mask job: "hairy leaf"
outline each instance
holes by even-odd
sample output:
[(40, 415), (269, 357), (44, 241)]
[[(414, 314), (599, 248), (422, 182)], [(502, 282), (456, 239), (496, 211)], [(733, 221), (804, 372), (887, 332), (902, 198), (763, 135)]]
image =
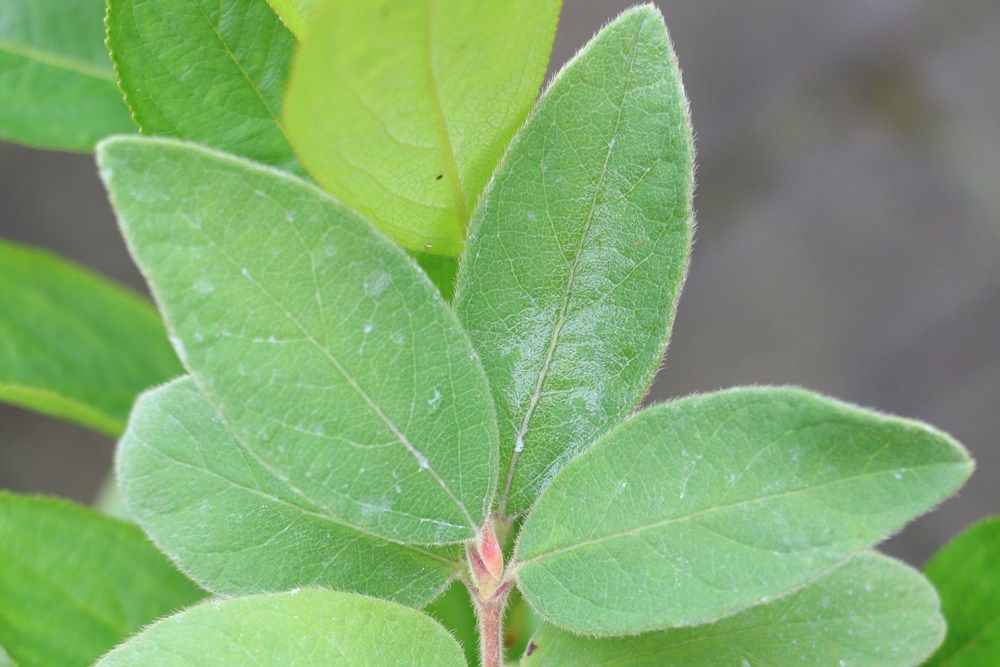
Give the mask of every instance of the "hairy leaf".
[(652, 5), (629, 10), (595, 37), (554, 81), (515, 140), (477, 212), (459, 276), (456, 308), (484, 362), (497, 405), (502, 451), (500, 511), (511, 515), (525, 512), (557, 469), (635, 408), (648, 387), (665, 348), (687, 264), (692, 234), (692, 145), (680, 75), (661, 16)]
[(425, 612), (444, 626), (456, 639), (462, 647), (468, 665), (476, 665), (480, 659), (479, 642), (476, 615), (470, 595), (465, 585), (460, 582), (455, 582), (452, 586), (426, 608)]
[(461, 249), (470, 215), (503, 150), (534, 101), (546, 69), (559, 12), (560, 0), (425, 0), (378, 2), (352, 0), (322, 3), (313, 14), (305, 42), (296, 57), (285, 106), (285, 117), (292, 143), (309, 173), (326, 189), (406, 247), (452, 256)]
[(485, 375), (451, 309), (409, 256), (350, 212), (308, 184), (294, 177), (190, 144), (160, 139), (124, 138), (101, 144), (99, 158), (124, 234), (163, 311), (179, 352), (206, 397), (259, 463), (345, 523), (392, 540), (431, 545), (472, 539), (492, 500), (497, 464), (496, 424)]
[(222, 594), (242, 594), (284, 590), (314, 585), (369, 594), (416, 606), (425, 605), (445, 587), (458, 570), (458, 555), (429, 551), (420, 547), (392, 544), (350, 526), (263, 463), (247, 445), (231, 434), (188, 377), (141, 396), (119, 447), (117, 472), (128, 506), (148, 535), (189, 575), (208, 589)]
[(0, 643), (20, 667), (50, 667), (54, 665), (86, 665), (149, 622), (202, 598), (203, 592), (182, 576), (141, 534), (136, 527), (64, 501), (0, 493)]
[(318, 0), (267, 0), (273, 9), (288, 29), (300, 39), (304, 36), (307, 25), (307, 21)]
[(530, 667), (565, 665), (588, 667), (611, 664), (632, 667), (715, 667), (721, 665), (763, 666), (768, 665), (838, 665), (856, 667), (911, 666), (920, 664), (941, 640), (945, 628), (934, 589), (923, 577), (901, 563), (869, 552), (855, 557), (840, 568), (795, 593), (770, 604), (758, 606), (712, 624), (688, 628), (680, 628), (629, 637), (598, 639), (584, 638), (546, 624), (533, 638), (523, 665)]
[(262, 0), (108, 0), (108, 42), (125, 97), (143, 133), (188, 139), (288, 170), (301, 171), (289, 145), (280, 118), (280, 108), (295, 39)]
[(750, 388), (693, 397), (657, 406), (622, 424), (562, 470), (542, 496), (526, 521), (517, 546), (518, 578), (525, 596), (548, 620), (573, 631), (606, 635), (709, 622), (784, 594), (833, 569), (847, 557), (878, 542), (955, 492), (972, 471), (965, 451), (949, 437), (922, 424), (872, 413), (800, 390), (785, 388)]
[(1000, 517), (993, 517), (982, 521), (963, 532), (937, 553), (925, 567), (925, 573), (941, 595), (942, 609), (948, 624), (947, 635), (940, 649), (927, 664), (932, 667), (947, 665), (951, 667), (990, 667), (995, 665), (1000, 651), (1000, 552)]
[(111, 134), (131, 132), (135, 129), (115, 80), (114, 72), (105, 47), (102, 21), (105, 9), (104, 0), (3, 0), (0, 4), (0, 138), (39, 147), (88, 152), (98, 140)]
[(168, 342), (161, 321), (151, 306), (137, 295), (79, 267), (41, 251), (0, 241), (0, 304), (0, 400), (79, 423), (115, 436), (121, 433), (135, 397), (145, 389), (183, 372)]
[(112, 667), (142, 665), (150, 667), (243, 667), (247, 664), (304, 667), (324, 667), (366, 665), (418, 665), (456, 667), (465, 665), (461, 649), (448, 632), (429, 617), (415, 610), (389, 602), (352, 594), (320, 589), (294, 591), (204, 603), (155, 624), (104, 657), (95, 667)]

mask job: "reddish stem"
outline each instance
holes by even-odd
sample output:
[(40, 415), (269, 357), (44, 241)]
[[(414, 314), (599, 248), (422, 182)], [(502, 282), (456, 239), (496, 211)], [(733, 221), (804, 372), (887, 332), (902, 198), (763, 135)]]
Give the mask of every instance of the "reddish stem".
[(502, 632), (503, 616), (509, 592), (509, 586), (502, 586), (488, 599), (480, 599), (477, 594), (473, 592), (478, 620), (481, 662), (482, 667), (502, 667), (504, 650)]

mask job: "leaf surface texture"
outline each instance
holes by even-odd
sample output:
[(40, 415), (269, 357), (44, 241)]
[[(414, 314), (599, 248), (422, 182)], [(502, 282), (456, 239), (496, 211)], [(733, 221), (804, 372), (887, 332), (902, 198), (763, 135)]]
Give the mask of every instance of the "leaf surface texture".
[(0, 499), (0, 643), (20, 667), (50, 667), (54, 665), (88, 665), (131, 634), (154, 620), (200, 599), (205, 594), (178, 572), (143, 536), (137, 527), (60, 500), (20, 496), (3, 492)]
[(35, 249), (0, 241), (0, 284), (10, 287), (0, 292), (0, 400), (81, 424), (115, 436), (121, 433), (135, 397), (144, 389), (183, 372), (172, 350), (159, 317), (149, 303), (132, 292), (71, 263)]
[(941, 640), (945, 626), (934, 589), (921, 575), (899, 562), (869, 552), (853, 558), (843, 566), (797, 592), (768, 604), (755, 607), (715, 623), (618, 638), (594, 639), (577, 636), (547, 624), (533, 637), (531, 655), (522, 661), (523, 667), (544, 667), (564, 665), (587, 667), (614, 665), (625, 667), (715, 667), (721, 665), (763, 666), (768, 665), (848, 665), (852, 667), (914, 666), (920, 664)]
[(507, 514), (524, 513), (558, 469), (637, 406), (661, 361), (687, 265), (692, 235), (692, 144), (681, 80), (661, 15), (649, 5), (627, 12), (597, 35), (556, 78), (513, 143), (476, 214), (458, 278), (456, 310), (483, 359), (497, 406), (502, 452), (499, 506)]
[(98, 156), (123, 232), (160, 305), (180, 355), (206, 398), (263, 467), (346, 523), (391, 540), (427, 544), (457, 542), (472, 538), (492, 499), (497, 467), (496, 423), (484, 372), (453, 312), (409, 256), (349, 211), (310, 185), (286, 174), (189, 144), (166, 139), (125, 139), (104, 143)]
[(965, 451), (949, 437), (921, 423), (875, 414), (795, 388), (750, 388), (692, 397), (649, 408), (621, 425), (562, 470), (531, 512), (517, 541), (518, 581), (528, 600), (551, 622), (579, 633), (610, 635), (709, 622), (787, 593), (833, 569), (852, 554), (869, 548), (955, 492), (973, 469)]

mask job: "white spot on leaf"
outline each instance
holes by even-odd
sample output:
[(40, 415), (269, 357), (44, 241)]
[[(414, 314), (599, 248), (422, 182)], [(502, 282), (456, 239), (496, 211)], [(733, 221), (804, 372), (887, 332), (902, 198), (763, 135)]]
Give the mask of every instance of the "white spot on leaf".
[(364, 286), (364, 290), (369, 296), (376, 297), (380, 296), (388, 287), (391, 282), (391, 277), (385, 270), (375, 270), (365, 279)]

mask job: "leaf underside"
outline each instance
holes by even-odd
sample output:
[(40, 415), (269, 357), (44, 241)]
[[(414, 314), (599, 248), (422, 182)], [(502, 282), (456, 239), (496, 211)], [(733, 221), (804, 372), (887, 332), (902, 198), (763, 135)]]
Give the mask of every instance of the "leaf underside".
[(610, 635), (709, 622), (794, 590), (839, 565), (843, 560), (883, 539), (955, 492), (971, 472), (971, 463), (962, 447), (945, 435), (919, 423), (875, 414), (797, 389), (752, 387), (693, 397), (650, 408), (618, 427), (561, 471), (536, 504), (518, 538), (518, 582), (529, 601), (551, 622), (577, 632)]

